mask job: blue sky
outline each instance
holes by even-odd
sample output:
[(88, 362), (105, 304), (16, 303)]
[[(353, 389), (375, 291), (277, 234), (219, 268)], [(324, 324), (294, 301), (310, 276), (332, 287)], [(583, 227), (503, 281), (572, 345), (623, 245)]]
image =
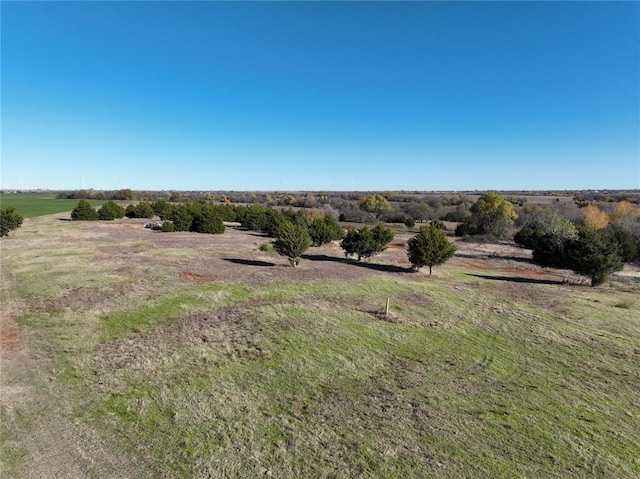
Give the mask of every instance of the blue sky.
[(353, 190), (617, 189), (640, 188), (640, 2), (57, 2), (1, 2), (1, 149), (2, 157), (0, 187), (71, 189), (82, 187), (181, 190)]

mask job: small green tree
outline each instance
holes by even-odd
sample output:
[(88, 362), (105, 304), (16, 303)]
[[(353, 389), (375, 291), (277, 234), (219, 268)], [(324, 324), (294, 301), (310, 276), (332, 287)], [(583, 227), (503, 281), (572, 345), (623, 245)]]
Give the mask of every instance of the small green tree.
[(0, 211), (0, 238), (8, 235), (10, 231), (14, 230), (21, 226), (23, 222), (23, 217), (16, 212), (16, 208), (13, 206), (8, 206)]
[(608, 237), (604, 231), (585, 227), (580, 227), (578, 230), (578, 237), (568, 241), (566, 246), (567, 260), (567, 266), (571, 268), (574, 272), (590, 277), (592, 286), (597, 286), (606, 282), (611, 273), (622, 269), (623, 263), (620, 253), (620, 248), (618, 243), (614, 240)]
[(432, 275), (432, 267), (443, 264), (454, 255), (457, 249), (455, 245), (447, 239), (445, 231), (436, 223), (432, 221), (431, 224), (421, 227), (419, 233), (408, 241), (408, 249), (407, 253), (410, 261), (415, 269), (418, 270), (424, 266), (429, 266), (429, 274)]
[(193, 220), (193, 216), (186, 204), (180, 204), (178, 205), (173, 205), (171, 213), (167, 219), (173, 223), (175, 231), (190, 231)]
[(222, 220), (218, 215), (214, 207), (209, 204), (205, 204), (200, 208), (198, 212), (194, 214), (192, 224), (190, 230), (198, 233), (221, 234), (225, 232), (225, 226)]
[(393, 240), (393, 234), (390, 228), (386, 227), (381, 224), (379, 224), (371, 230), (366, 225), (359, 229), (353, 228), (349, 229), (343, 240), (341, 241), (340, 245), (345, 252), (345, 256), (356, 255), (358, 261), (368, 258), (385, 250), (388, 243)]
[(499, 238), (505, 236), (517, 217), (512, 204), (502, 196), (493, 192), (489, 192), (482, 195), (472, 206), (470, 210), (472, 215), (470, 221), (472, 227), (471, 231), (480, 234), (489, 234)]
[(71, 216), (72, 220), (83, 221), (90, 221), (98, 219), (98, 214), (95, 208), (89, 204), (86, 200), (80, 200), (76, 207), (72, 211)]
[(296, 225), (286, 222), (281, 225), (274, 243), (274, 248), (277, 253), (288, 258), (291, 266), (296, 267), (300, 264), (301, 256), (311, 245), (311, 238), (306, 227), (300, 225)]
[(162, 223), (161, 230), (163, 232), (175, 232), (176, 230), (175, 226), (174, 225), (171, 221), (165, 221)]
[(269, 236), (273, 238), (277, 237), (281, 228), (284, 224), (291, 223), (284, 213), (280, 210), (270, 208), (269, 206), (264, 209), (264, 214), (265, 222), (261, 230)]
[(239, 207), (237, 210), (237, 218), (243, 228), (255, 231), (262, 231), (269, 223), (270, 218), (268, 217), (267, 212), (270, 209), (260, 206), (250, 206), (248, 207)]
[(376, 220), (379, 219), (382, 214), (393, 209), (390, 204), (388, 200), (384, 195), (380, 194), (376, 194), (368, 196), (361, 199), (360, 204), (361, 209), (375, 215)]
[(159, 216), (162, 220), (165, 213), (168, 216), (170, 204), (166, 200), (159, 198), (152, 202), (151, 204), (154, 214)]
[(150, 203), (145, 201), (141, 201), (136, 205), (131, 204), (127, 206), (125, 211), (125, 215), (129, 218), (153, 218), (154, 214), (154, 209)]
[(103, 220), (113, 220), (118, 219), (123, 217), (125, 213), (125, 209), (113, 201), (108, 201), (102, 205), (102, 206), (98, 211), (98, 219)]
[(327, 244), (333, 241), (342, 239), (344, 235), (344, 232), (335, 219), (331, 214), (327, 214), (323, 218), (319, 218), (313, 221), (309, 227), (309, 233), (312, 239), (313, 246), (320, 246), (324, 244)]

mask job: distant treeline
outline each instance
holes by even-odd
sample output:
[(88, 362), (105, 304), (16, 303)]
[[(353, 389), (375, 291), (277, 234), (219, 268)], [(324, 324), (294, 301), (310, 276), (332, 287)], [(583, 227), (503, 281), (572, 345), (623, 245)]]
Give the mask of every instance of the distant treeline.
[[(317, 209), (333, 214), (342, 221), (355, 222), (369, 222), (372, 218), (371, 213), (363, 210), (360, 206), (360, 201), (372, 192), (339, 192), (333, 191), (303, 192), (183, 191), (134, 191), (130, 189), (123, 189), (111, 191), (97, 191), (90, 189), (60, 192), (56, 198), (154, 202), (160, 200), (175, 204), (204, 201), (209, 203), (243, 205), (259, 205), (280, 208), (294, 208)], [(376, 219), (389, 223), (406, 223), (408, 219), (418, 223), (423, 223), (433, 220), (465, 222), (470, 217), (470, 208), (479, 196), (481, 192), (420, 192), (400, 191), (380, 193), (389, 201), (391, 209), (381, 213)], [(624, 201), (634, 204), (640, 204), (640, 191), (535, 191), (512, 191), (503, 196), (514, 205), (519, 216), (539, 204), (549, 205), (554, 204), (570, 219), (575, 220), (579, 219), (579, 209), (591, 204), (599, 204), (606, 209), (617, 202)]]

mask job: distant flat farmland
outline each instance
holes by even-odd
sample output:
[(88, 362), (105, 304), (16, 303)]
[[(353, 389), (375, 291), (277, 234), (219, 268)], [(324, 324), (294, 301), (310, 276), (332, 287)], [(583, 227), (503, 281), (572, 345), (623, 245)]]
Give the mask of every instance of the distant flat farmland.
[[(76, 206), (79, 200), (73, 199), (56, 199), (54, 191), (47, 193), (0, 193), (0, 207), (4, 209), (8, 206), (14, 206), (19, 214), (25, 217), (33, 217), (70, 211)], [(101, 206), (105, 201), (94, 200), (88, 202), (94, 206)]]

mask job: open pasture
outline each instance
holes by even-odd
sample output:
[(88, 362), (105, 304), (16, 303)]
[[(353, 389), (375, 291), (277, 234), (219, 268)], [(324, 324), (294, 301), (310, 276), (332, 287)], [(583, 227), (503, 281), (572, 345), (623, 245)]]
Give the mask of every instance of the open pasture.
[[(456, 256), (432, 275), (410, 272), (404, 244), (416, 232), (396, 228), (396, 239), (384, 253), (363, 264), (345, 260), (337, 244), (308, 250), (299, 269), (290, 268), (285, 258), (259, 250), (270, 238), (230, 227), (223, 235), (154, 232), (143, 228), (143, 219), (85, 223), (60, 221), (61, 214), (32, 218), (2, 242), (2, 374), (0, 456), (6, 477), (98, 477), (235, 478), (258, 477), (355, 478), (636, 477), (640, 476), (640, 367), (640, 288), (634, 268), (614, 277), (610, 285), (592, 289), (568, 271), (540, 269), (529, 261), (530, 252), (512, 246), (459, 243)], [(390, 315), (383, 313), (389, 297)]]
[[(52, 214), (70, 211), (76, 206), (79, 200), (71, 199), (55, 199), (56, 192), (47, 192), (45, 193), (0, 193), (0, 207), (14, 206), (19, 214), (26, 218)], [(88, 200), (89, 203), (96, 207), (100, 206), (105, 202), (98, 200)]]

